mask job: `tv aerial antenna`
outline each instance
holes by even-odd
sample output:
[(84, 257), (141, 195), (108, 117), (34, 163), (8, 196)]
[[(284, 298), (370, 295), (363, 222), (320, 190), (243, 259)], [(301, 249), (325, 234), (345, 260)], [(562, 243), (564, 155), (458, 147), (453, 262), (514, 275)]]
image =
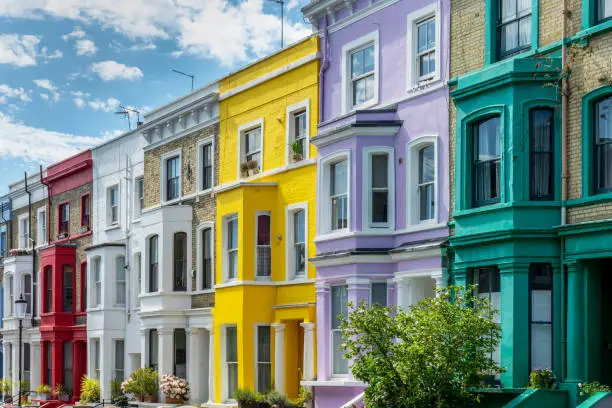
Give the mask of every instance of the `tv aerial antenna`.
[(130, 112), (133, 113), (137, 114), (137, 123), (140, 123), (140, 111), (137, 110), (133, 108), (127, 107), (121, 105), (118, 107), (122, 110), (115, 112), (115, 114), (122, 116), (126, 119), (127, 119), (128, 124), (128, 128), (131, 130)]

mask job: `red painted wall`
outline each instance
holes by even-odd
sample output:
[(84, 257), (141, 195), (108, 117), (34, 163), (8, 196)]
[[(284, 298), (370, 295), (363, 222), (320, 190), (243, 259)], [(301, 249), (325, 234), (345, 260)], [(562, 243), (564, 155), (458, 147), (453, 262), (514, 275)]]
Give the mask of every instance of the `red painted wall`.
[(92, 159), (92, 151), (89, 149), (55, 164), (50, 165), (47, 169), (47, 174), (43, 181), (51, 184), (50, 196), (52, 197), (63, 192), (74, 189), (82, 185), (92, 182), (93, 178)]

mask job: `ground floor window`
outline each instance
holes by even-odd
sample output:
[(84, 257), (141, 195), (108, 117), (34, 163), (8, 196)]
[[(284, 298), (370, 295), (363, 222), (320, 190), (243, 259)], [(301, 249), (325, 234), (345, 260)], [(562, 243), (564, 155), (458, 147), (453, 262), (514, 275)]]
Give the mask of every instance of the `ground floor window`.
[(115, 340), (115, 350), (114, 379), (116, 380), (123, 381), (124, 377), (124, 351), (125, 349), (124, 340)]
[(186, 378), (186, 333), (184, 329), (174, 329), (174, 375), (182, 378)]
[(149, 332), (149, 353), (148, 366), (157, 372), (158, 364), (158, 334), (156, 329), (151, 329)]
[(256, 357), (257, 383), (256, 381), (257, 388), (257, 392), (264, 394), (271, 390), (271, 335), (270, 326), (264, 325), (266, 326), (257, 326), (257, 344)]
[(73, 378), (73, 346), (72, 342), (68, 341), (63, 341), (63, 384), (66, 390), (72, 395), (74, 389)]
[(31, 370), (31, 363), (30, 344), (28, 343), (23, 343), (23, 380), (30, 382)]
[(332, 323), (331, 327), (332, 337), (331, 341), (332, 365), (332, 375), (339, 376), (348, 375), (348, 362), (344, 357), (344, 352), (340, 349), (343, 339), (340, 327), (341, 323), (340, 315), (346, 318), (348, 315), (348, 288), (345, 284), (341, 286), (333, 286), (331, 290), (331, 319)]
[(45, 350), (46, 356), (45, 354), (46, 364), (46, 371), (45, 375), (46, 379), (45, 383), (48, 385), (54, 384), (52, 382), (52, 343), (50, 342), (46, 342), (45, 345)]
[[(92, 344), (93, 358), (93, 371), (95, 378), (99, 380), (100, 378), (101, 363), (100, 359), (101, 357), (100, 340), (98, 339), (94, 339)], [(49, 384), (53, 384), (50, 381)]]
[[(498, 267), (483, 267), (473, 269), (473, 284), (477, 285), (475, 291), (478, 297), (489, 299), (494, 309), (498, 311), (494, 318), (496, 323), (501, 324), (500, 315), (499, 311), (501, 307), (500, 273)], [(499, 365), (501, 361), (500, 354), (501, 347), (499, 344), (491, 355), (492, 361)]]
[(530, 265), (530, 343), (531, 351), (530, 356), (531, 366), (531, 370), (548, 368), (552, 368), (552, 268), (550, 264), (540, 263), (535, 263)]
[(227, 399), (233, 399), (235, 392), (238, 387), (238, 367), (237, 344), (237, 329), (235, 326), (226, 327), (225, 359), (227, 374)]

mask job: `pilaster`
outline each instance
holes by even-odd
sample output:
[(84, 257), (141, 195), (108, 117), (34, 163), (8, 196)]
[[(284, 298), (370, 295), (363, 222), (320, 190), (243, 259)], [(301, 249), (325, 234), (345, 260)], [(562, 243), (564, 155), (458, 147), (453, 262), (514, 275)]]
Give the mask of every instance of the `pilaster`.
[(170, 328), (159, 327), (157, 330), (158, 336), (158, 351), (159, 367), (158, 371), (159, 375), (168, 375), (173, 374), (173, 353), (174, 349), (173, 338), (174, 330)]
[(585, 378), (585, 329), (584, 312), (585, 308), (584, 289), (584, 265), (579, 262), (572, 262), (567, 264), (568, 279), (567, 280), (567, 344), (567, 382), (582, 382)]
[(198, 353), (199, 339), (200, 339), (201, 329), (197, 328), (185, 328), (187, 339), (187, 380), (190, 384), (191, 388), (191, 396), (192, 400), (199, 401), (203, 400), (202, 390), (201, 389), (202, 379), (200, 378), (199, 361), (201, 357), (200, 353)]
[(304, 329), (303, 364), (304, 369), (303, 376), (305, 381), (311, 381), (315, 379), (315, 373), (314, 369), (315, 363), (315, 341), (314, 337), (315, 329), (315, 323), (306, 322), (304, 323), (300, 323), (300, 326)]
[(331, 289), (328, 284), (320, 283), (315, 284), (316, 294), (317, 337), (319, 340), (317, 343), (317, 378), (322, 381), (328, 380), (330, 373), (330, 338), (329, 334), (331, 329), (331, 323), (330, 319), (331, 310), (330, 295)]
[(285, 393), (285, 343), (284, 345), (285, 338), (284, 333), (285, 325), (282, 323), (277, 323), (272, 325), (274, 329), (275, 333), (275, 363), (274, 368), (275, 380), (275, 390), (280, 393)]

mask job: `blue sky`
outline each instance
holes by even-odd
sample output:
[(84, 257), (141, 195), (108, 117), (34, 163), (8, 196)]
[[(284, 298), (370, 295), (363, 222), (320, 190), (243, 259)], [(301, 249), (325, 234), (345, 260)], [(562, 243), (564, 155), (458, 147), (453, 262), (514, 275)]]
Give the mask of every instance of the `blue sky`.
[[(213, 81), (231, 70), (278, 49), (280, 42), (280, 20), (279, 5), (266, 0), (0, 0), (0, 195), (7, 192), (9, 183), (23, 177), (24, 171), (37, 171), (39, 164), (47, 165), (127, 130), (127, 121), (114, 113), (121, 104), (144, 111), (166, 103), (190, 91), (190, 79), (170, 72), (174, 69), (195, 75), (195, 88)], [(310, 26), (302, 18), (300, 9), (309, 0), (285, 0), (285, 44), (290, 43), (310, 34)]]

